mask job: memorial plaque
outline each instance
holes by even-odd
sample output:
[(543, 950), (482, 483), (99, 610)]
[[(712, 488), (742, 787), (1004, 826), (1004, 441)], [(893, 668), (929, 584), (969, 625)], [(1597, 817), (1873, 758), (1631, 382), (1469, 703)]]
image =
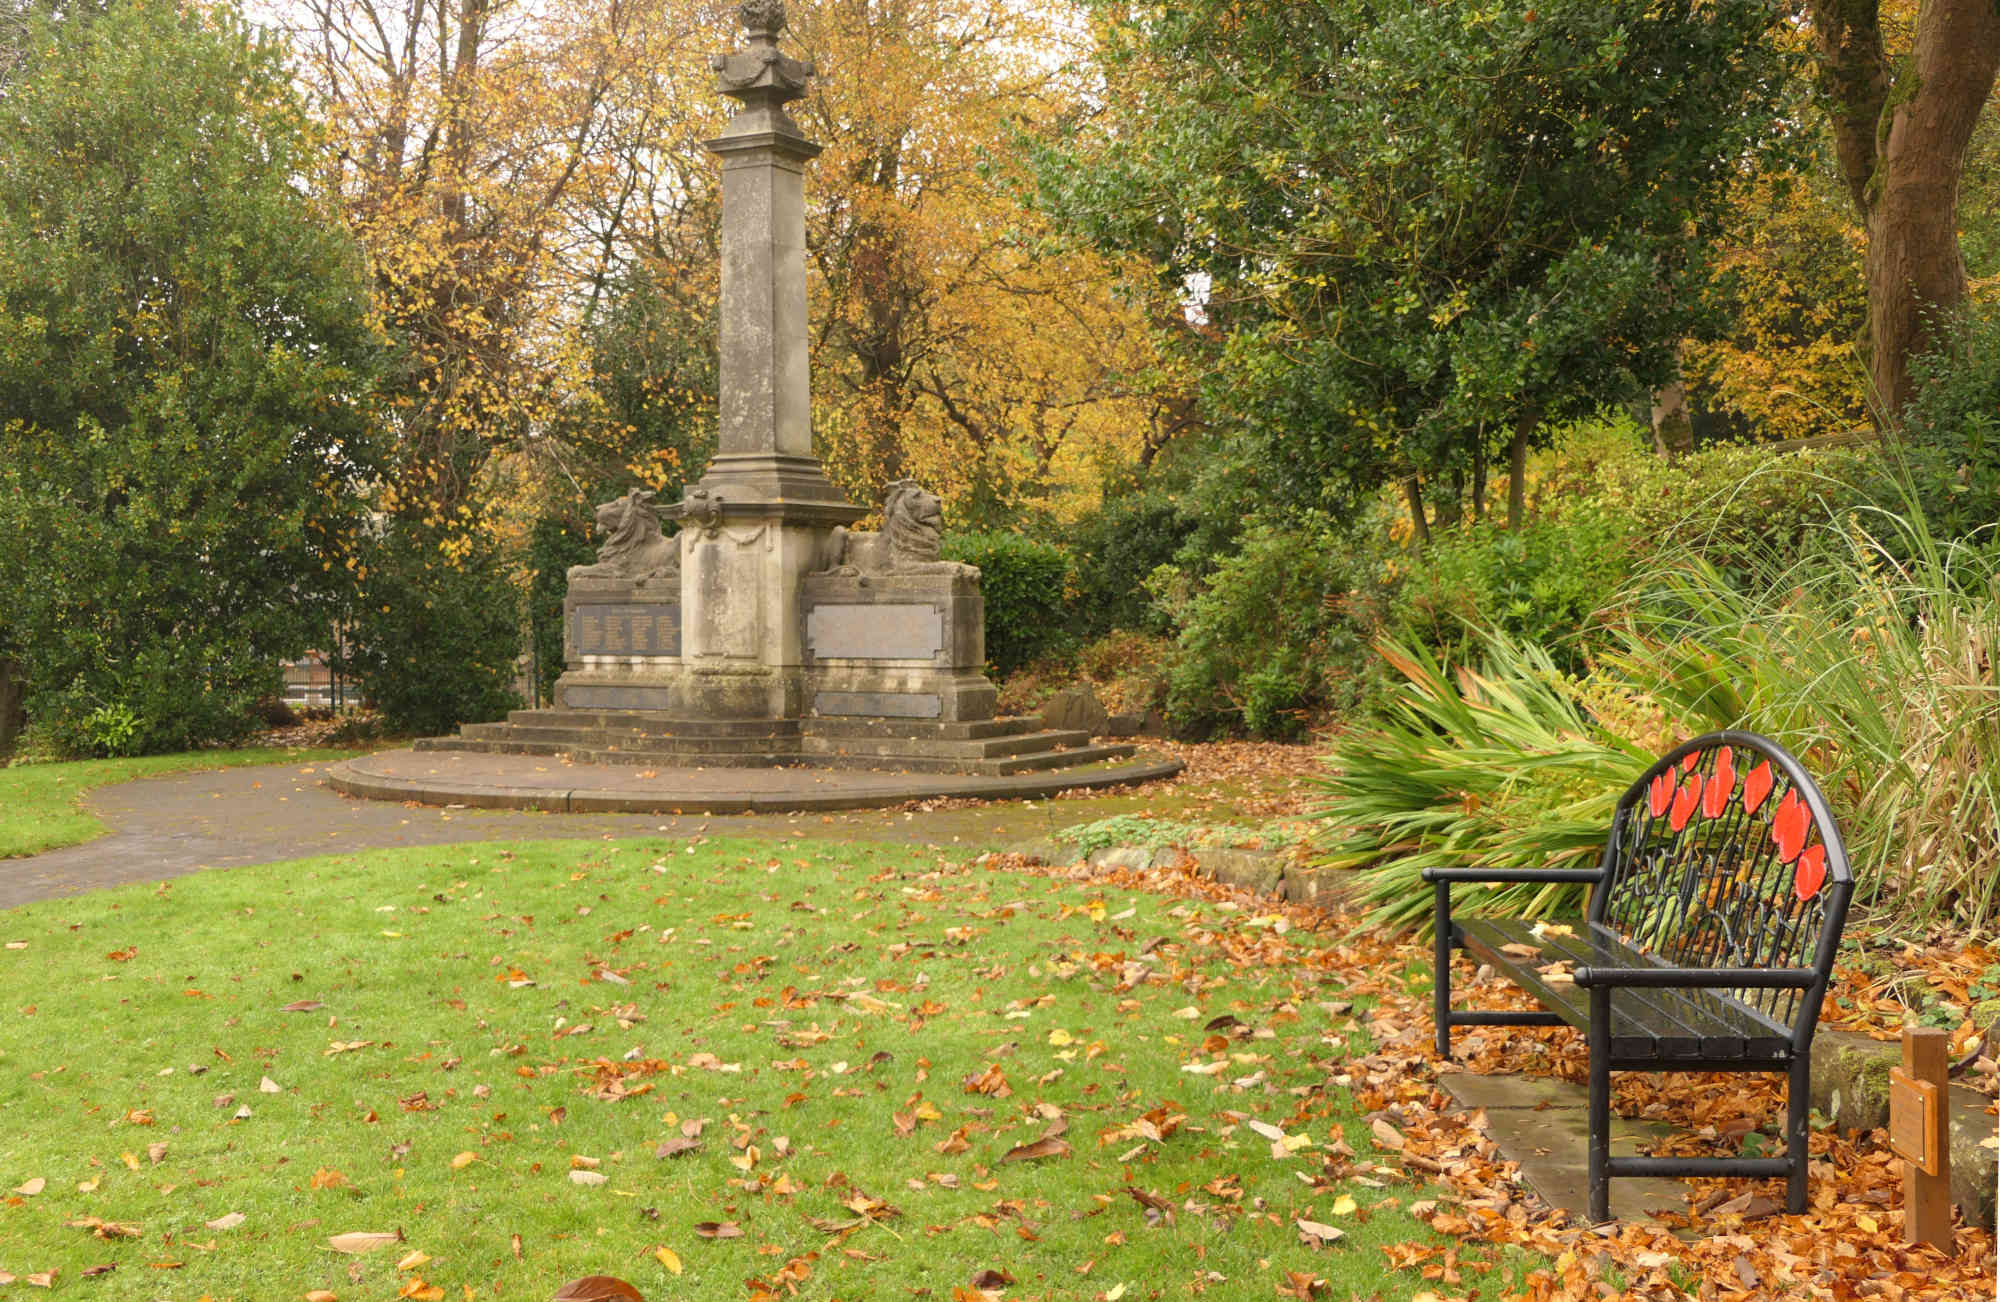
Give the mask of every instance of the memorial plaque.
[(943, 615), (933, 604), (821, 604), (808, 611), (806, 639), (811, 656), (821, 659), (896, 659), (933, 661), (944, 645)]
[(1900, 1067), (1892, 1067), (1890, 1073), (1890, 1116), (1889, 1135), (1892, 1150), (1927, 1175), (1936, 1176), (1939, 1172), (1941, 1099), (1938, 1087), (1932, 1082), (1915, 1078)]
[(666, 710), (672, 707), (672, 692), (665, 687), (594, 685), (573, 685), (562, 688), (562, 706), (572, 709), (654, 710)]
[(871, 716), (937, 719), (942, 713), (942, 698), (935, 694), (904, 693), (820, 692), (815, 695), (815, 711), (823, 716)]
[(573, 608), (572, 645), (575, 655), (644, 656), (679, 656), (681, 652), (680, 608), (676, 605), (657, 603), (635, 604), (606, 604), (577, 605)]

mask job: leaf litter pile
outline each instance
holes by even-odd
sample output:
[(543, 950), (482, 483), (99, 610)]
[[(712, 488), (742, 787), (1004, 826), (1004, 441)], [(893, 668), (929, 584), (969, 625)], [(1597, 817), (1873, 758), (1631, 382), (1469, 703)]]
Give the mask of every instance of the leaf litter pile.
[[(0, 1282), (110, 1298), (547, 1298), (565, 1279), (617, 1276), (652, 1298), (1216, 1298), (1985, 1297), (1992, 1291), (1993, 1237), (1961, 1230), (1958, 1258), (1896, 1245), (1901, 1198), (1880, 1147), (1815, 1131), (1814, 1209), (1804, 1218), (1770, 1214), (1764, 1185), (1698, 1186), (1685, 1226), (1635, 1225), (1597, 1234), (1535, 1203), (1470, 1119), (1447, 1111), (1427, 1050), (1426, 954), (1181, 874), (1036, 870), (1004, 857), (957, 865), (912, 848), (693, 841), (404, 850), (210, 874), (0, 914), (10, 1015), (0, 1026)], [(1620, 1081), (1621, 1108), (1664, 1115), (1713, 1146), (1774, 1126), (1775, 1098), (1739, 1087), (1670, 1091), (1635, 1077)], [(1539, 1031), (1480, 1046), (1473, 1065), (1577, 1072), (1576, 1050)]]

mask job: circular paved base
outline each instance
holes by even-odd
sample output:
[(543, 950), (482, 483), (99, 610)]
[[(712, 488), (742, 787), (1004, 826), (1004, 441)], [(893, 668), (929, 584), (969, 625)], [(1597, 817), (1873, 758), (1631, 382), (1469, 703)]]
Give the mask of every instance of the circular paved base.
[(1006, 776), (962, 776), (801, 767), (754, 769), (716, 767), (639, 769), (631, 766), (579, 764), (549, 757), (393, 750), (340, 763), (327, 770), (327, 783), (342, 793), (364, 798), (483, 808), (531, 809), (574, 813), (733, 813), (876, 808), (939, 798), (1033, 799), (1063, 791), (1116, 786), (1173, 777), (1184, 767), (1179, 761), (1143, 752), (1126, 762)]

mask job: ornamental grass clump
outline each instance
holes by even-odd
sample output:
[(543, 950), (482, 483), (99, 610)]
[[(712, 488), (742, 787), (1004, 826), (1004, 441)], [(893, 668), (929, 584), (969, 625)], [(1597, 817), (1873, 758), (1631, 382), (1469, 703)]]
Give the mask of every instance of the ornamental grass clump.
[(1881, 922), (1914, 932), (1940, 925), (1985, 932), (2000, 924), (2000, 624), (2000, 557), (1989, 544), (1932, 537), (1921, 513), (1869, 512), (1850, 521), (1844, 555), (1770, 574), (1761, 588), (1747, 595), (1703, 563), (1663, 573), (1614, 668), (1695, 730), (1736, 725), (1767, 733), (1800, 754), (1828, 791), (1857, 868), (1857, 903), (1882, 909)]
[[(1698, 556), (1654, 572), (1622, 602), (1632, 613), (1618, 645), (1582, 677), (1563, 676), (1543, 648), (1491, 633), (1481, 635), (1482, 669), (1449, 671), (1427, 655), (1386, 643), (1377, 648), (1405, 679), (1382, 726), (1338, 739), (1330, 756), (1321, 862), (1370, 872), (1363, 894), (1375, 923), (1424, 929), (1431, 897), (1419, 874), (1425, 866), (1588, 867), (1600, 852), (1618, 798), (1656, 754), (1700, 732), (1737, 727), (1771, 736), (1800, 757), (1829, 796), (1857, 871), (1856, 903), (1893, 935), (1939, 929), (1990, 934), (2000, 922), (2000, 552), (1976, 540), (1937, 540), (1918, 510), (1856, 514), (1840, 527), (1846, 542), (1803, 561), (1758, 569), (1754, 585)], [(1558, 913), (1581, 899), (1577, 888), (1512, 885), (1467, 893), (1466, 911), (1511, 915)]]
[[(1341, 736), (1331, 753), (1319, 861), (1331, 867), (1369, 869), (1363, 895), (1373, 924), (1422, 930), (1430, 925), (1431, 894), (1419, 875), (1428, 866), (1588, 867), (1599, 855), (1617, 798), (1651, 762), (1653, 754), (1593, 715), (1581, 683), (1559, 671), (1546, 649), (1488, 633), (1482, 670), (1450, 672), (1427, 652), (1384, 641), (1376, 649), (1404, 678), (1380, 728)], [(1460, 912), (1543, 916), (1576, 911), (1583, 895), (1575, 885), (1507, 884), (1466, 890)]]

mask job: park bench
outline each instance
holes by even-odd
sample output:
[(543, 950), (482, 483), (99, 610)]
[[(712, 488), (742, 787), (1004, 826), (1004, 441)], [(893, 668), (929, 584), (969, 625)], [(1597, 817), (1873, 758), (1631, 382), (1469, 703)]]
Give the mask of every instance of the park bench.
[[(1789, 1212), (1805, 1211), (1810, 1046), (1854, 884), (1839, 830), (1819, 789), (1795, 758), (1768, 738), (1727, 730), (1695, 738), (1659, 759), (1619, 800), (1599, 863), (1590, 869), (1428, 869), (1435, 895), (1435, 1023), (1438, 1054), (1449, 1060), (1451, 1027), (1474, 1025), (1570, 1025), (1586, 1032), (1589, 1061), (1588, 1213), (1593, 1222), (1609, 1220), (1609, 1180), (1627, 1176), (1786, 1177)], [(1789, 1076), (1783, 1157), (1616, 1157), (1610, 1154), (1610, 1075), (1612, 1071), (1785, 1073)], [(1586, 883), (1586, 916), (1572, 924), (1452, 916), (1452, 890), (1472, 883)], [(1461, 948), (1536, 998), (1541, 1011), (1451, 1010), (1450, 957)]]

